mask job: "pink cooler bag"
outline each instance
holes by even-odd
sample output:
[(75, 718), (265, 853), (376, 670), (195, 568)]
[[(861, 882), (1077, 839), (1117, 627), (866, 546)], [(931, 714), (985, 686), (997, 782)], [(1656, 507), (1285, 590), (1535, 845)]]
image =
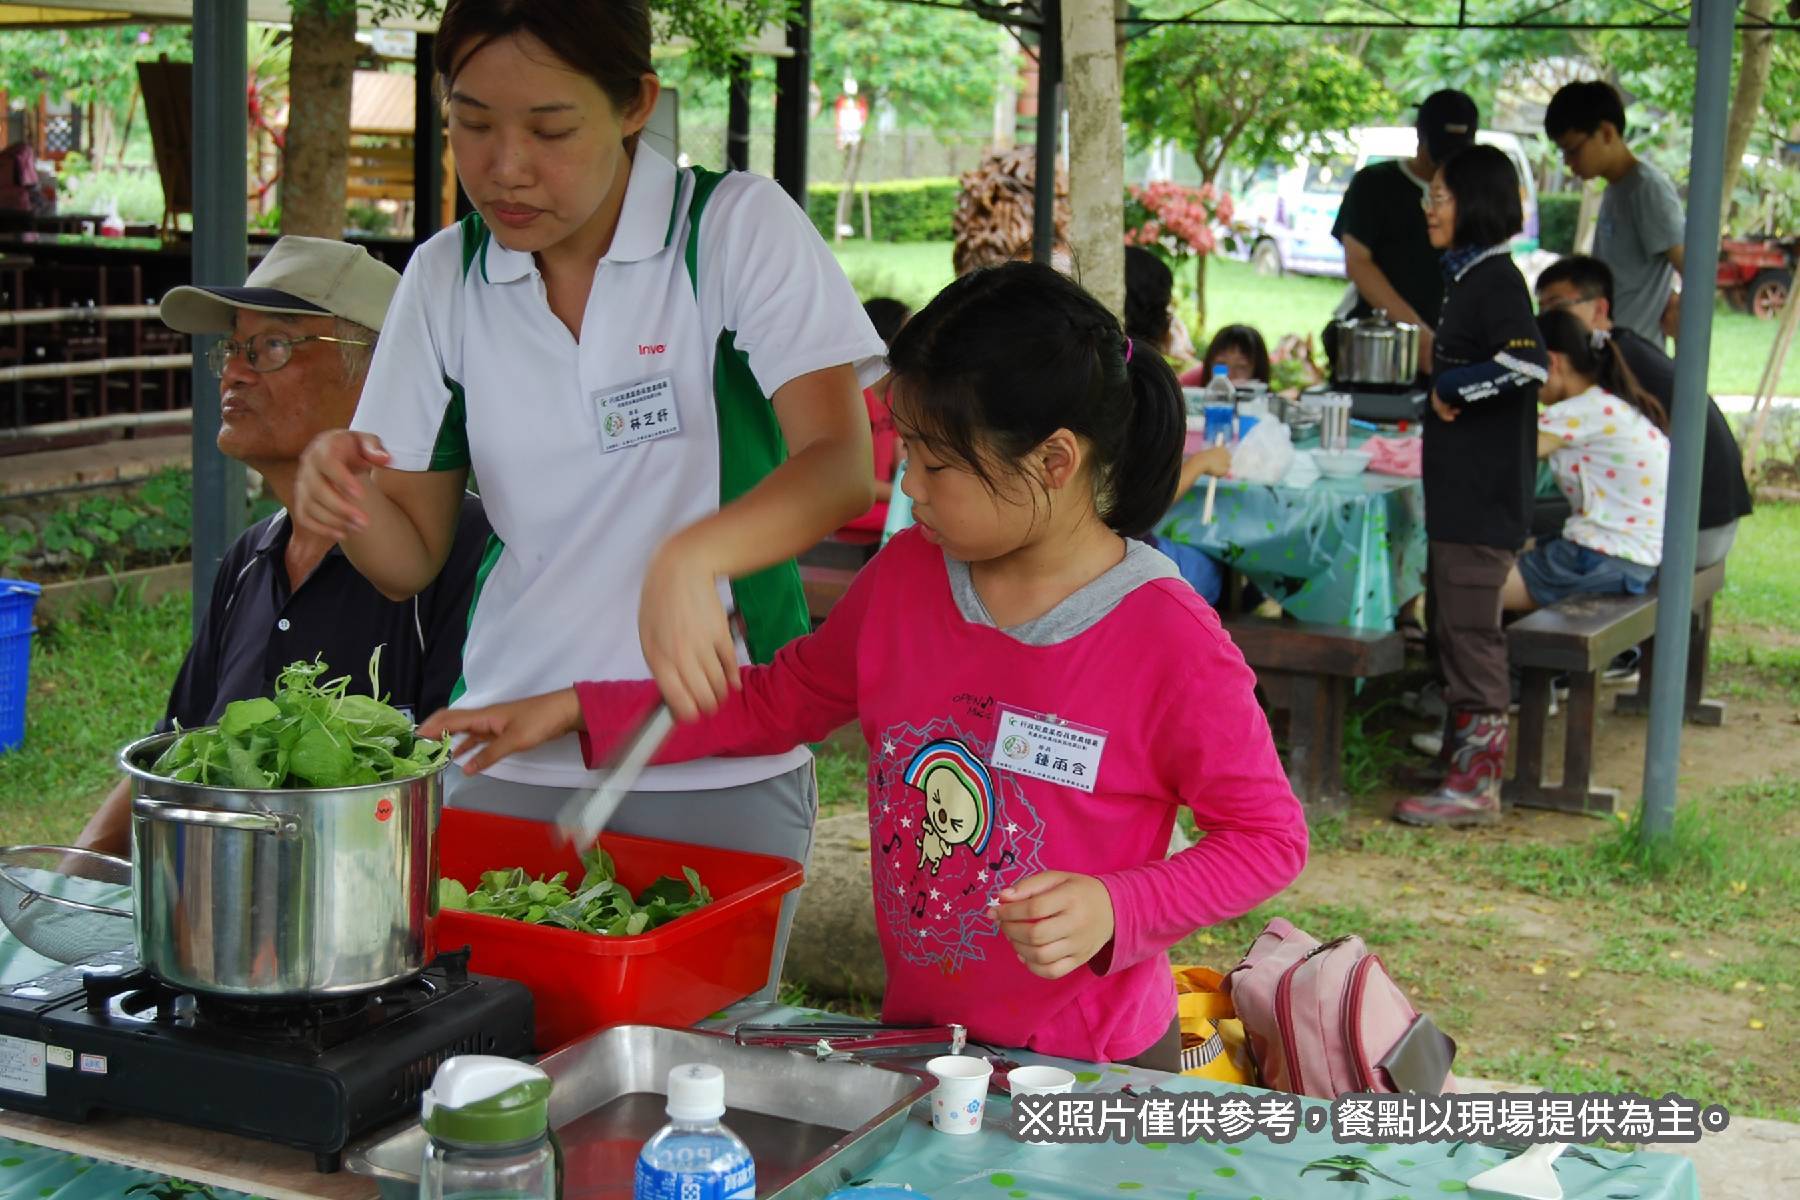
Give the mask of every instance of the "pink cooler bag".
[(1326, 1099), (1353, 1092), (1452, 1092), (1456, 1087), (1450, 1068), (1456, 1045), (1416, 1010), (1359, 936), (1345, 936), (1323, 944), (1282, 918), (1274, 918), (1255, 939), (1242, 961), (1224, 979), (1223, 986), (1244, 1026), (1264, 1087)]

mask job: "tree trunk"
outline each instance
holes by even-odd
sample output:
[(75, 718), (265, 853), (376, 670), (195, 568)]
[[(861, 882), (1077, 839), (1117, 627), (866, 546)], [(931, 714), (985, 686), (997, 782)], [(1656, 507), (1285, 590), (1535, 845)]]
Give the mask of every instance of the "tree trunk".
[(1205, 346), (1207, 324), (1206, 287), (1207, 264), (1210, 255), (1197, 255), (1196, 264), (1196, 323), (1190, 334), (1197, 347)]
[(1574, 253), (1585, 255), (1591, 254), (1597, 223), (1598, 212), (1604, 186), (1597, 180), (1591, 180), (1581, 186), (1574, 246)]
[[(1742, 48), (1738, 79), (1729, 113), (1726, 137), (1723, 188), (1723, 212), (1729, 221), (1733, 192), (1740, 172), (1742, 157), (1761, 110), (1762, 99), (1771, 73), (1774, 32), (1765, 28), (1758, 30), (1747, 29), (1742, 34)], [(1772, 17), (1774, 0), (1746, 0), (1742, 19), (1747, 23), (1767, 22)]]
[(860, 138), (846, 147), (842, 185), (835, 212), (833, 232), (834, 243), (843, 241), (843, 230), (850, 224), (850, 215), (863, 152), (864, 140)]
[(1072, 252), (1083, 285), (1121, 320), (1124, 308), (1123, 211), (1123, 142), (1120, 97), (1114, 34), (1114, 0), (1062, 0), (1062, 25), (1069, 134), (1069, 166)]
[(1018, 119), (1019, 79), (1018, 44), (1010, 31), (1002, 27), (997, 30), (999, 37), (993, 122), (992, 154), (1005, 154), (1014, 147)]
[(326, 10), (324, 0), (295, 0), (290, 61), (290, 103), (281, 194), (283, 234), (337, 239), (343, 236), (347, 205), (347, 166), (352, 85), (357, 51), (355, 8), (334, 15)]

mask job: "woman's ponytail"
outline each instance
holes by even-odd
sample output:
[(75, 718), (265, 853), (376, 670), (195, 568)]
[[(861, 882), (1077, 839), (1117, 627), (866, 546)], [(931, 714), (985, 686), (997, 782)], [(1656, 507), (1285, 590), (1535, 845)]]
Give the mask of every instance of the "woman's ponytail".
[(1153, 345), (1125, 338), (1125, 363), (1130, 400), (1121, 450), (1112, 463), (1104, 494), (1108, 501), (1100, 514), (1107, 525), (1122, 536), (1135, 537), (1150, 533), (1176, 499), (1186, 429), (1184, 396), (1176, 376)]

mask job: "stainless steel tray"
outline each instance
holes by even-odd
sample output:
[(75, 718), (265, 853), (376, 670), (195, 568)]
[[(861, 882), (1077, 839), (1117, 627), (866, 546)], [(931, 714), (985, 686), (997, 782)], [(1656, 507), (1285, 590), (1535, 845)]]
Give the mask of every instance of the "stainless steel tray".
[[(665, 1094), (669, 1068), (687, 1062), (708, 1062), (723, 1069), (726, 1085), (726, 1125), (746, 1141), (755, 1161), (758, 1197), (817, 1200), (859, 1175), (895, 1146), (912, 1103), (931, 1093), (933, 1078), (915, 1069), (850, 1061), (820, 1061), (812, 1052), (740, 1046), (727, 1034), (632, 1024), (608, 1028), (545, 1057), (541, 1064), (554, 1081), (549, 1117), (564, 1150), (564, 1200), (631, 1196), (636, 1158), (643, 1143), (666, 1123)], [(375, 1179), (385, 1200), (414, 1200), (426, 1135), (415, 1121), (350, 1149), (345, 1160), (349, 1170)]]

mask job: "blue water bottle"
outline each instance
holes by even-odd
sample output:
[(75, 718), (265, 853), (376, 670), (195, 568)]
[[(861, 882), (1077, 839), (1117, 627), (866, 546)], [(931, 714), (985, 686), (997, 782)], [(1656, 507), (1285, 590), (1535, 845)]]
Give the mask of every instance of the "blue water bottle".
[(746, 1144), (720, 1122), (725, 1110), (723, 1073), (718, 1067), (707, 1064), (684, 1064), (671, 1069), (667, 1088), (669, 1123), (645, 1144), (637, 1162), (633, 1200), (753, 1200), (755, 1193), (755, 1167)]

